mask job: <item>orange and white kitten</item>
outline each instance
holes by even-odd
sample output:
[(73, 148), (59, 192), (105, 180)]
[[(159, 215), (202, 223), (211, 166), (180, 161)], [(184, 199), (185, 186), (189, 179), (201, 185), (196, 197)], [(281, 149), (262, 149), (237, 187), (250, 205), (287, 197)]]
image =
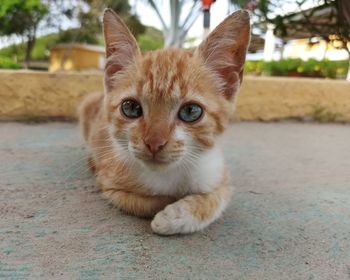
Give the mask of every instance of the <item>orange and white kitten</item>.
[(237, 11), (225, 19), (194, 52), (173, 48), (154, 51), (142, 55), (135, 39), (120, 18), (112, 10), (108, 9), (104, 12), (103, 21), (107, 60), (105, 70), (105, 94), (89, 95), (83, 102), (80, 112), (81, 126), (91, 154), (90, 166), (94, 171), (104, 196), (114, 205), (125, 212), (142, 217), (154, 217), (151, 223), (152, 230), (156, 233), (165, 235), (194, 232), (203, 229), (220, 216), (230, 200), (231, 190), (229, 175), (225, 166), (218, 138), (224, 131), (229, 119), (242, 78), (246, 52), (250, 38), (250, 24), (248, 11)]

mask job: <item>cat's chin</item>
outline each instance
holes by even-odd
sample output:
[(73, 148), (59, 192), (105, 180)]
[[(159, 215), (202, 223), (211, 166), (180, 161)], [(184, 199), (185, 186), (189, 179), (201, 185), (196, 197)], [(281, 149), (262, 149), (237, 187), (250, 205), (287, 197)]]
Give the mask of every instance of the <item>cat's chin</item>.
[(147, 168), (154, 171), (161, 171), (170, 169), (171, 167), (175, 165), (176, 162), (168, 162), (151, 159), (149, 160), (142, 160), (143, 165)]

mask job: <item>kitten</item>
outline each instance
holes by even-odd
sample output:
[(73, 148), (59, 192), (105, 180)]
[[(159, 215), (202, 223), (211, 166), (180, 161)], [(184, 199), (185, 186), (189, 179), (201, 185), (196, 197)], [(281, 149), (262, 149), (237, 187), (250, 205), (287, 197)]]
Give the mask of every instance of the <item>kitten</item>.
[(224, 131), (232, 111), (242, 78), (246, 52), (250, 38), (249, 14), (245, 11), (237, 11), (225, 19), (193, 53), (180, 49), (166, 49), (149, 52), (142, 56), (135, 39), (120, 18), (112, 10), (108, 9), (104, 11), (103, 21), (107, 60), (104, 79), (105, 87), (104, 95), (90, 95), (84, 99), (80, 112), (80, 123), (91, 154), (90, 166), (94, 171), (103, 194), (113, 205), (128, 213), (142, 217), (154, 217), (151, 223), (152, 230), (156, 233), (164, 235), (193, 232), (203, 229), (219, 217), (230, 201), (231, 191), (229, 175), (225, 167), (218, 138)]

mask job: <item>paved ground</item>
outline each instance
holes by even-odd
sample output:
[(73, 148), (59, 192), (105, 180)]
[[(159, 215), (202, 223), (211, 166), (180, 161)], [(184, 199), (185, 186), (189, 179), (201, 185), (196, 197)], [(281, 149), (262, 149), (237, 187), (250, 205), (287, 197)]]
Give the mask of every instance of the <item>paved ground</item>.
[(85, 153), (75, 124), (59, 123), (32, 125), (13, 123), (0, 123), (0, 279), (248, 279), (350, 279), (350, 126), (291, 123), (239, 123), (232, 125), (228, 133), (227, 156), (236, 189), (236, 194), (228, 210), (220, 220), (201, 233), (185, 236), (162, 237), (152, 234), (148, 221), (125, 215), (110, 207), (101, 198), (92, 178), (85, 166)]

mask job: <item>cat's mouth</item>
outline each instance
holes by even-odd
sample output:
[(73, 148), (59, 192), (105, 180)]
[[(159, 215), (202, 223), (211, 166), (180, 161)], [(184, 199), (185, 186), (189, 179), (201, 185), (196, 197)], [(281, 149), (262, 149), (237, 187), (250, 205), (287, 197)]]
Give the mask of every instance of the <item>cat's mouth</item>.
[(144, 165), (152, 169), (164, 169), (169, 167), (177, 163), (183, 157), (183, 153), (182, 153), (178, 151), (174, 152), (170, 151), (168, 154), (166, 151), (160, 151), (159, 153), (153, 154), (150, 152), (146, 150), (140, 150), (135, 148), (135, 146), (131, 145), (129, 147), (129, 152)]
[(172, 164), (172, 162), (161, 160), (156, 158), (153, 158), (149, 159), (142, 159), (143, 164), (148, 168), (152, 170), (156, 170), (156, 171), (168, 169)]
[(150, 168), (151, 169), (156, 169), (156, 170), (169, 168), (171, 166), (177, 162), (178, 160), (179, 159), (167, 158), (160, 156), (144, 156), (142, 157), (138, 157), (138, 159), (142, 161), (144, 165)]
[(142, 159), (142, 160), (145, 164), (157, 166), (165, 166), (171, 164), (172, 162), (168, 160), (162, 159), (164, 158), (154, 157), (149, 157), (151, 158)]

